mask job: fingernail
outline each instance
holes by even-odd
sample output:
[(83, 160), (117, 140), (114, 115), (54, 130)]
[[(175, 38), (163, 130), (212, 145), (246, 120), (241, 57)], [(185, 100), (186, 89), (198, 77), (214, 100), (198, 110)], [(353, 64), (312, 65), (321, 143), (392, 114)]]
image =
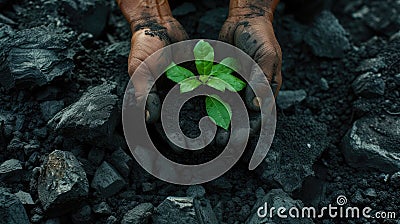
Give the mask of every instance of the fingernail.
[(253, 105), (259, 108), (260, 107), (262, 103), (262, 99), (259, 97), (254, 97), (252, 101)]
[(147, 109), (145, 112), (145, 116), (146, 122), (148, 122), (150, 118), (150, 113)]
[(276, 83), (272, 83), (271, 86), (272, 92), (276, 98), (277, 94), (278, 84)]

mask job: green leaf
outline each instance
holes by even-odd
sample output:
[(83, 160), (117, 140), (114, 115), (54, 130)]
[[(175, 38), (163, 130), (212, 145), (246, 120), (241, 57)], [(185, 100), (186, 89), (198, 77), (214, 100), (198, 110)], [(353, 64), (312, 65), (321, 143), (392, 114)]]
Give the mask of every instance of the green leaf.
[(209, 77), (210, 76), (205, 75), (201, 75), (200, 74), (199, 79), (202, 83), (206, 83), (208, 81)]
[(177, 65), (176, 65), (173, 61), (169, 67), (168, 65), (168, 69), (166, 72), (166, 76), (171, 80), (177, 83), (178, 83), (186, 79), (194, 76), (194, 75), (191, 71), (187, 69)]
[(213, 77), (209, 77), (208, 81), (205, 83), (209, 86), (217, 90), (224, 92), (227, 86), (227, 83), (226, 83), (222, 80), (218, 78)]
[(217, 76), (219, 74), (231, 74), (233, 70), (226, 66), (222, 64), (215, 64), (217, 65), (213, 65), (210, 75), (213, 76)]
[(224, 73), (220, 73), (215, 76), (215, 77), (219, 79), (220, 79), (225, 82), (227, 86), (226, 88), (230, 90), (230, 91), (237, 92), (242, 90), (246, 85), (247, 84), (238, 78), (230, 74)]
[(226, 65), (225, 66), (236, 72), (240, 71), (239, 70), (239, 65), (238, 61), (234, 58), (230, 57), (228, 57), (224, 59), (218, 64)]
[(226, 103), (219, 97), (217, 95), (214, 95), (206, 97), (206, 106), (207, 114), (216, 125), (221, 127), (225, 129), (226, 130), (228, 129), (231, 121), (232, 113), (230, 106)]
[(180, 93), (184, 93), (192, 91), (198, 87), (203, 83), (196, 78), (198, 77), (193, 77), (186, 79), (180, 82), (179, 81), (180, 87)]
[(194, 51), (195, 62), (197, 70), (200, 75), (210, 75), (214, 60), (214, 50), (212, 46), (207, 42), (203, 41), (205, 40), (200, 40), (196, 45), (194, 48), (193, 53)]
[(239, 66), (237, 60), (231, 57), (229, 57), (224, 59), (220, 62), (220, 63), (213, 66), (212, 69), (210, 76), (211, 75), (215, 76), (222, 73), (229, 74), (230, 74), (234, 71), (236, 71), (236, 73), (239, 69)]

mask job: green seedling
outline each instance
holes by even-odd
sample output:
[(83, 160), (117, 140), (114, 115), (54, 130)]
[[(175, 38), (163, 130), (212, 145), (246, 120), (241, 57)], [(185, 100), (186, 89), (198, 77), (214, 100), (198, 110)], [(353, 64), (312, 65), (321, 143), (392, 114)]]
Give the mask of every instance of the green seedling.
[[(192, 91), (202, 85), (206, 85), (220, 91), (224, 92), (226, 89), (233, 92), (241, 91), (246, 85), (246, 83), (231, 74), (235, 71), (238, 71), (238, 64), (236, 59), (229, 57), (224, 59), (218, 64), (214, 64), (214, 49), (209, 43), (203, 40), (200, 40), (193, 49), (198, 77), (189, 70), (183, 67), (176, 65), (173, 61), (166, 71), (166, 74), (169, 79), (179, 84), (181, 94)], [(205, 101), (207, 114), (215, 124), (227, 130), (229, 127), (231, 121), (232, 113), (230, 106), (219, 97), (216, 95), (211, 95), (206, 97)]]

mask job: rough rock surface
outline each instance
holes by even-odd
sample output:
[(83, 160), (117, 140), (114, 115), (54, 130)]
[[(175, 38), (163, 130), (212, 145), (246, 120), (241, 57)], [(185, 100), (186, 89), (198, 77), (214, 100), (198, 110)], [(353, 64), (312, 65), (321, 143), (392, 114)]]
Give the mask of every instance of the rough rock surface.
[(29, 193), (21, 191), (18, 191), (18, 192), (14, 194), (14, 195), (18, 197), (18, 198), (21, 202), (22, 204), (27, 205), (34, 205), (34, 202), (31, 195)]
[(91, 88), (76, 102), (67, 107), (55, 115), (49, 122), (49, 126), (55, 131), (60, 131), (65, 134), (73, 137), (81, 141), (99, 141), (99, 139), (111, 137), (113, 133), (119, 117), (118, 108), (118, 98), (114, 93), (116, 87), (115, 84), (104, 83), (104, 84)]
[(65, 77), (70, 74), (74, 66), (72, 59), (74, 53), (69, 50), (75, 34), (71, 32), (65, 32), (65, 30), (51, 26), (42, 26), (15, 32), (9, 29), (3, 32), (0, 36), (4, 36), (9, 39), (2, 47), (0, 44), (0, 54), (3, 58), (0, 62), (0, 70), (3, 74), (0, 78), (0, 84), (8, 89), (13, 87), (22, 88), (31, 88), (37, 86), (42, 86), (47, 84), (59, 77)]
[(157, 207), (153, 216), (153, 223), (158, 224), (176, 223), (201, 224), (209, 223), (209, 224), (218, 222), (209, 202), (207, 200), (203, 199), (198, 200), (192, 197), (168, 197)]
[(64, 101), (59, 101), (53, 100), (55, 101), (46, 101), (41, 103), (40, 106), (43, 117), (46, 121), (50, 120), (51, 118), (61, 110), (64, 108)]
[[(300, 189), (304, 180), (308, 177), (314, 175), (313, 165), (327, 147), (329, 142), (327, 134), (327, 126), (312, 119), (309, 119), (307, 123), (301, 122), (302, 117), (298, 117), (294, 119), (287, 119), (285, 123), (281, 123), (278, 117), (278, 122), (274, 139), (274, 142), (263, 163), (256, 170), (264, 181), (270, 184), (275, 182), (287, 192), (292, 192), (295, 190)], [(294, 124), (298, 124), (294, 130), (288, 127), (294, 127)]]
[(75, 208), (74, 206), (88, 196), (89, 186), (84, 169), (83, 169), (81, 164), (72, 153), (58, 150), (57, 150), (49, 154), (48, 159), (43, 168), (39, 177), (38, 190), (38, 195), (43, 207), (51, 216), (65, 213)]
[(4, 189), (0, 188), (0, 221), (1, 223), (14, 224), (28, 224), (30, 223), (28, 217), (24, 208), (22, 204), (16, 196), (5, 191)]
[(400, 141), (400, 120), (396, 117), (385, 116), (385, 118), (373, 117), (366, 117), (356, 121), (344, 138), (342, 144), (342, 151), (348, 164), (352, 167), (366, 169), (370, 168), (379, 170), (383, 172), (387, 172), (394, 173), (400, 171), (400, 147), (399, 149)]
[(107, 25), (108, 17), (110, 13), (110, 6), (107, 1), (95, 0), (62, 0), (62, 8), (63, 12), (69, 17), (71, 24), (78, 28), (81, 31), (90, 33), (96, 37), (100, 35), (103, 31)]
[(200, 18), (198, 27), (197, 29), (198, 33), (203, 34), (207, 33), (212, 35), (211, 39), (218, 39), (219, 32), (219, 28), (222, 27), (222, 26), (226, 19), (228, 14), (228, 12), (227, 8), (215, 8), (217, 9), (210, 10), (206, 12), (204, 16)]
[(4, 162), (0, 165), (0, 180), (5, 181), (17, 181), (21, 179), (21, 176), (23, 169), (20, 161), (15, 159), (11, 159)]
[(359, 76), (352, 84), (353, 90), (358, 96), (361, 96), (367, 98), (371, 98), (384, 95), (385, 91), (385, 86), (386, 86), (381, 74), (375, 74), (371, 72), (369, 72)]
[(99, 193), (104, 197), (108, 197), (113, 195), (117, 193), (123, 188), (124, 188), (126, 184), (122, 176), (108, 163), (104, 161), (96, 171), (93, 179), (91, 183), (91, 187), (93, 187)]
[(143, 224), (150, 223), (150, 218), (154, 210), (154, 206), (150, 203), (143, 203), (141, 204), (140, 204), (135, 207), (127, 212), (124, 216), (121, 222), (121, 224)]
[[(267, 193), (264, 197), (258, 199), (251, 211), (251, 215), (246, 222), (246, 224), (270, 223), (283, 224), (283, 223), (288, 224), (310, 224), (314, 222), (310, 219), (286, 218), (281, 218), (277, 216), (276, 209), (282, 207), (287, 209), (285, 214), (288, 215), (287, 213), (289, 209), (294, 207), (298, 209), (301, 215), (301, 210), (303, 207), (303, 203), (299, 200), (294, 200), (286, 193), (281, 189), (273, 189)], [(270, 210), (272, 206), (276, 208), (274, 212), (272, 217), (270, 217), (269, 208)], [(259, 217), (257, 213), (260, 207), (263, 207), (260, 212), (261, 216), (267, 215), (264, 217)], [(266, 206), (267, 210), (265, 210), (265, 204)]]
[(313, 52), (316, 56), (322, 57), (335, 58), (339, 58), (343, 57), (346, 51), (350, 49), (351, 46), (347, 37), (347, 33), (341, 25), (337, 19), (332, 13), (328, 11), (323, 11), (318, 17), (314, 23), (313, 27), (306, 33), (304, 40), (311, 48)]
[(120, 173), (123, 177), (127, 178), (129, 175), (133, 165), (133, 160), (130, 155), (127, 154), (124, 150), (120, 148), (121, 149), (116, 150), (111, 156), (111, 163)]
[(307, 94), (305, 90), (283, 90), (281, 91), (280, 91), (278, 96), (277, 99), (277, 104), (279, 108), (283, 109), (287, 109), (298, 103), (302, 102), (307, 96)]

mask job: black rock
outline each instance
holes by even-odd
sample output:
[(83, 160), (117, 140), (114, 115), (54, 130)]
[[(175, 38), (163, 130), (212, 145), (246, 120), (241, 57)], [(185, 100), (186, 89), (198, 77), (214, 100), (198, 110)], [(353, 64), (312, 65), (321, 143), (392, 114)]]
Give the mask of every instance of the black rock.
[(40, 106), (43, 118), (47, 121), (49, 120), (56, 114), (61, 110), (64, 108), (64, 101), (45, 101), (40, 104)]
[(156, 189), (156, 184), (154, 183), (144, 182), (146, 183), (142, 183), (142, 191), (144, 192), (148, 192), (152, 191)]
[(154, 206), (150, 203), (142, 203), (127, 212), (123, 217), (121, 224), (146, 224), (150, 223), (150, 218), (153, 212), (154, 208)]
[[(283, 219), (278, 216), (275, 209), (273, 212), (273, 217), (271, 217), (269, 212), (272, 207), (278, 208), (282, 207), (288, 209), (292, 208), (296, 208), (301, 212), (303, 207), (303, 203), (299, 200), (295, 200), (290, 197), (287, 193), (280, 189), (274, 189), (269, 192), (262, 198), (258, 199), (251, 211), (251, 215), (246, 222), (246, 224), (270, 223), (283, 224), (311, 224), (314, 222), (309, 218), (300, 219), (296, 218), (290, 218), (290, 217)], [(263, 216), (265, 213), (265, 217), (259, 217), (258, 214), (259, 212)], [(260, 207), (263, 208), (258, 211)]]
[(84, 205), (83, 207), (79, 208), (76, 212), (71, 215), (72, 220), (74, 224), (83, 224), (90, 223), (91, 217), (91, 207), (88, 205)]
[(356, 121), (343, 139), (342, 142), (342, 151), (348, 164), (353, 167), (363, 169), (376, 169), (386, 173), (394, 173), (400, 171), (400, 148), (398, 147), (400, 144), (400, 137), (398, 133), (400, 132), (400, 120), (395, 117), (386, 116), (385, 119), (374, 117), (366, 117)]
[(102, 202), (93, 206), (93, 211), (95, 214), (104, 215), (111, 215), (112, 211), (110, 206), (105, 202)]
[(212, 223), (218, 223), (218, 222), (209, 202), (209, 201), (204, 199), (198, 200), (192, 197), (168, 197), (157, 207), (153, 216), (153, 223), (156, 224), (179, 223), (195, 224)]
[(218, 39), (219, 32), (228, 15), (228, 9), (226, 8), (216, 8), (208, 11), (200, 18), (199, 23), (197, 30), (197, 32), (207, 38), (212, 39)]
[(189, 2), (186, 2), (181, 5), (175, 8), (172, 12), (173, 16), (184, 16), (190, 13), (192, 13), (196, 11), (196, 8), (194, 4)]
[(188, 188), (186, 192), (187, 196), (197, 198), (204, 198), (206, 192), (204, 188), (200, 185), (196, 185), (188, 187)]
[(129, 175), (133, 166), (133, 160), (130, 155), (126, 154), (124, 150), (120, 148), (121, 149), (116, 150), (111, 156), (111, 163), (120, 173), (123, 177), (127, 178)]
[(326, 125), (316, 121), (310, 117), (287, 117), (284, 121), (278, 116), (278, 120), (273, 144), (265, 159), (256, 170), (256, 171), (266, 183), (273, 185), (276, 182), (285, 192), (292, 192), (301, 188), (304, 181), (309, 177), (314, 175), (313, 166), (322, 153), (328, 147), (329, 139)]
[(0, 188), (0, 217), (1, 223), (14, 224), (28, 224), (30, 223), (28, 217), (24, 208), (22, 204), (18, 198), (14, 195), (7, 192), (4, 189)]
[(96, 165), (100, 165), (103, 160), (105, 155), (105, 151), (104, 149), (95, 147), (96, 148), (91, 149), (89, 152), (88, 156), (88, 160), (92, 162)]
[(51, 50), (43, 49), (28, 49), (14, 48), (9, 51), (8, 55), (8, 59), (9, 75), (12, 76), (16, 86), (22, 86), (27, 87), (30, 85), (42, 86), (49, 83), (56, 78), (69, 74), (72, 70), (74, 66), (72, 61), (61, 57), (55, 52)]
[(112, 58), (113, 60), (118, 61), (118, 60), (122, 62), (123, 60), (125, 63), (129, 55), (130, 49), (130, 42), (126, 41), (122, 41), (124, 42), (117, 42), (112, 44), (108, 46), (104, 49), (104, 52), (108, 58)]
[(355, 94), (359, 96), (367, 98), (371, 98), (384, 95), (386, 86), (381, 74), (375, 74), (371, 72), (369, 72), (359, 76), (352, 84), (352, 87)]
[(0, 29), (0, 40), (2, 35), (7, 38), (7, 42), (0, 46), (0, 54), (4, 60), (0, 60), (0, 70), (3, 74), (0, 78), (0, 84), (8, 89), (13, 87), (22, 88), (29, 88), (46, 85), (56, 78), (68, 76), (72, 71), (74, 67), (72, 59), (75, 53), (71, 50), (75, 34), (53, 26), (41, 26), (16, 32), (10, 34), (11, 31), (1, 33), (1, 26)]
[(84, 169), (83, 169), (81, 164), (72, 153), (56, 150), (48, 155), (48, 158), (40, 174), (38, 184), (38, 195), (44, 209), (49, 216), (57, 216), (61, 214), (64, 214), (76, 208), (75, 206), (84, 200), (88, 196), (89, 186)]
[(4, 162), (0, 165), (0, 180), (4, 182), (13, 182), (20, 181), (23, 176), (23, 169), (20, 161), (15, 159), (11, 159)]
[(347, 37), (347, 33), (341, 25), (337, 19), (331, 12), (327, 11), (323, 11), (316, 19), (313, 25), (305, 35), (304, 40), (311, 48), (313, 52), (316, 56), (322, 57), (333, 58), (342, 58), (347, 50), (349, 50), (351, 46)]
[(284, 90), (280, 91), (278, 96), (277, 99), (277, 104), (279, 108), (284, 109), (288, 109), (294, 105), (299, 103), (306, 99), (307, 95), (306, 91), (302, 89), (300, 90)]
[(69, 17), (69, 21), (81, 31), (90, 33), (97, 38), (103, 31), (106, 26), (108, 19), (110, 13), (111, 7), (106, 1), (98, 0), (62, 0), (61, 3), (63, 12)]
[(118, 121), (119, 121), (118, 104), (118, 97), (114, 93), (116, 86), (115, 84), (104, 83), (104, 84), (91, 88), (76, 102), (67, 107), (55, 115), (48, 123), (51, 128), (56, 132), (60, 132), (77, 140), (82, 141), (87, 141), (96, 143), (100, 143), (101, 141), (111, 137)]
[(35, 204), (33, 200), (31, 195), (29, 193), (21, 191), (18, 191), (18, 192), (14, 194), (14, 195), (18, 197), (18, 198), (24, 206), (25, 205), (33, 205)]
[(108, 197), (113, 195), (117, 193), (126, 186), (126, 183), (123, 178), (111, 165), (104, 161), (101, 166), (97, 169), (93, 179), (91, 183), (91, 187), (95, 189), (102, 197)]
[(387, 66), (385, 61), (384, 58), (385, 57), (378, 57), (376, 58), (372, 58), (361, 61), (360, 65), (356, 68), (356, 72), (372, 72), (376, 73), (379, 72)]
[(113, 224), (117, 223), (117, 218), (116, 217), (111, 215), (111, 216), (108, 217), (106, 221), (106, 224)]

